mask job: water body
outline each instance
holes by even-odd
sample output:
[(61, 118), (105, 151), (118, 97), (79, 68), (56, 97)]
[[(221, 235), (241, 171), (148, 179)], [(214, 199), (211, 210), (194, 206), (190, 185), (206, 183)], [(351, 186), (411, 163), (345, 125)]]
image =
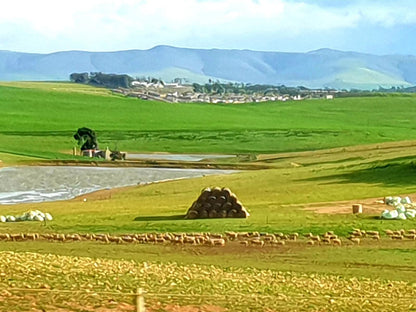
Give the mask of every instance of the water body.
[(190, 169), (146, 168), (115, 168), (93, 167), (39, 166), (30, 166), (28, 167), (8, 167), (0, 169), (0, 204), (32, 203), (50, 201), (65, 200), (73, 198), (81, 195), (99, 190), (170, 180), (199, 177), (206, 175), (227, 174), (236, 172), (232, 170)]
[(231, 158), (235, 157), (235, 155), (213, 155), (191, 154), (158, 154), (154, 153), (156, 154), (127, 154), (127, 160), (142, 159), (162, 160), (183, 161), (200, 161), (208, 159), (212, 159)]

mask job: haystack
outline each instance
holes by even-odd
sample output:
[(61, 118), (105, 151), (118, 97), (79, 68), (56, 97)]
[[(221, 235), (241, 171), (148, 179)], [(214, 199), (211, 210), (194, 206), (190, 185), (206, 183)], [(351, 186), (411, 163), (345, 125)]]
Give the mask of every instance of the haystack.
[(237, 197), (230, 189), (217, 187), (211, 188), (208, 187), (202, 190), (201, 194), (188, 210), (185, 218), (189, 219), (210, 218), (247, 218), (249, 214)]

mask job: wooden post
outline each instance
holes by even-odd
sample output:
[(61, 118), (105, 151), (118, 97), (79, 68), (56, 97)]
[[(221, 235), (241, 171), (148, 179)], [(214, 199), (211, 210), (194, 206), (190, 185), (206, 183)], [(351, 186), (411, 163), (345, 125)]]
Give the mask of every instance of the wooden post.
[(145, 312), (145, 303), (144, 299), (143, 294), (144, 293), (142, 288), (138, 288), (136, 294), (136, 312)]

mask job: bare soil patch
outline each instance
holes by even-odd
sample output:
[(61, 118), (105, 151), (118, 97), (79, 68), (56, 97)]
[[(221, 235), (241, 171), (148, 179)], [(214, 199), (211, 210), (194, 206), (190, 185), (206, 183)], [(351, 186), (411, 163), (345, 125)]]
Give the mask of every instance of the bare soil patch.
[[(348, 214), (352, 213), (352, 204), (361, 204), (363, 208), (363, 214), (380, 214), (386, 209), (391, 209), (391, 207), (385, 204), (383, 196), (377, 198), (371, 198), (354, 200), (331, 202), (323, 202), (303, 205), (305, 210), (314, 211), (312, 212), (327, 214)], [(412, 198), (416, 198), (416, 193), (411, 194), (403, 194), (398, 196), (403, 197), (409, 196), (412, 200)]]

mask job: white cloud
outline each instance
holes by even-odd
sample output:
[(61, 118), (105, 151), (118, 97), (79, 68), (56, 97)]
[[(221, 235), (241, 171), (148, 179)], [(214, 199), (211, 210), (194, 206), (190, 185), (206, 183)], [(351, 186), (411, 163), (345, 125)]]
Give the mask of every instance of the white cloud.
[[(139, 48), (149, 48), (158, 44), (167, 44), (192, 47), (256, 48), (261, 41), (263, 49), (275, 49), (276, 43), (308, 37), (312, 38), (344, 31), (368, 24), (386, 27), (416, 23), (416, 3), (403, 0), (394, 2), (357, 0), (342, 6), (324, 6), (320, 1), (272, 0), (139, 0), (75, 0), (67, 1), (45, 0), (15, 0), (3, 2), (0, 14), (0, 49), (46, 52), (72, 49), (95, 50), (115, 50)], [(33, 46), (33, 35), (37, 38), (37, 45)], [(409, 10), (410, 4), (415, 9)]]
[(362, 16), (362, 20), (370, 23), (375, 25), (379, 25), (385, 27), (393, 27), (399, 25), (411, 25), (416, 23), (416, 2), (413, 2), (411, 6), (406, 5), (402, 5), (399, 0), (398, 2), (392, 2), (383, 5), (377, 4), (377, 2), (369, 4), (369, 5), (363, 8), (360, 7), (354, 8), (357, 12), (358, 10)]

